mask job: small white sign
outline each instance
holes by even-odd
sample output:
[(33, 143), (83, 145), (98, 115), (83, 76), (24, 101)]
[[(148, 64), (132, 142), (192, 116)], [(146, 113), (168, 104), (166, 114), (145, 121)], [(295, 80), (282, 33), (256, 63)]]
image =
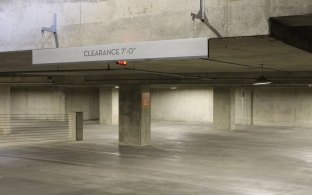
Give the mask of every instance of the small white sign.
[(183, 39), (159, 41), (142, 42), (134, 43), (115, 44), (91, 46), (64, 48), (49, 49), (33, 50), (32, 55), (33, 65), (56, 64), (69, 63), (86, 62), (109, 61), (129, 60), (130, 61), (153, 60), (183, 59), (198, 58), (208, 58), (208, 38), (195, 38), (193, 39)]

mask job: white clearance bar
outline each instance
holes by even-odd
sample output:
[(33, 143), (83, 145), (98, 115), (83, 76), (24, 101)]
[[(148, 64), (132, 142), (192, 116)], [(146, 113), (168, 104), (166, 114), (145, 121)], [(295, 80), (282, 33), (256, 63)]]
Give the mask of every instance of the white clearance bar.
[(208, 38), (195, 38), (193, 39), (184, 39), (172, 40), (158, 41), (144, 42), (132, 43), (116, 44), (104, 45), (90, 46), (67, 48), (46, 49), (38, 50), (33, 50), (33, 64), (36, 65), (71, 63), (105, 61), (112, 61), (127, 60), (131, 61), (152, 60), (184, 59), (199, 58), (208, 58)]

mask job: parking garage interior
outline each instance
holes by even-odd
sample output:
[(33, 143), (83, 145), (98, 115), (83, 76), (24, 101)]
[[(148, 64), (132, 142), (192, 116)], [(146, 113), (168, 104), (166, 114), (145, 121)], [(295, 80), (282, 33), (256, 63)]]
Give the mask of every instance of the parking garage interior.
[[(26, 2), (9, 0), (0, 2), (0, 74), (0, 194), (185, 194), (273, 194), (310, 194), (312, 190), (312, 141), (312, 75), (311, 34), (312, 2), (305, 0), (299, 2), (270, 0), (266, 1), (217, 1), (211, 0), (187, 1), (111, 1), (32, 1)], [(107, 48), (114, 48), (114, 53), (106, 54)]]

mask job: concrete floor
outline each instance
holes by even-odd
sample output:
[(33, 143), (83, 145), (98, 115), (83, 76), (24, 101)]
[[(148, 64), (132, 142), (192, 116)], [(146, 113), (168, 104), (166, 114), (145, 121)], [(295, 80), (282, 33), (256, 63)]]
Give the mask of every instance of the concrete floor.
[(255, 195), (270, 194), (312, 194), (312, 138), (310, 129), (291, 128), (253, 127), (245, 130), (230, 132), (212, 130), (208, 124), (199, 124), (164, 122), (158, 122), (152, 124), (153, 140), (152, 146), (142, 148), (130, 147), (117, 147), (117, 127), (111, 126), (102, 126), (90, 123), (85, 125), (85, 142), (59, 142), (4, 144), (0, 144), (0, 194), (88, 194), (131, 194), (135, 195), (150, 194), (182, 195), (187, 194), (250, 194)]

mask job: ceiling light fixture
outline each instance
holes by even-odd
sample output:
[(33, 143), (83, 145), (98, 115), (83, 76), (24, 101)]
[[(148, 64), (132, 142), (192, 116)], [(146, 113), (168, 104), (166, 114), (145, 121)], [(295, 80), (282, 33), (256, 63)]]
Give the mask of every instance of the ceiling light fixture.
[(273, 83), (271, 81), (267, 80), (264, 76), (260, 76), (253, 84), (254, 85), (267, 85)]
[(268, 85), (272, 83), (273, 82), (267, 79), (263, 76), (263, 69), (264, 71), (263, 65), (261, 65), (262, 73), (261, 71), (261, 75), (258, 79), (257, 77), (256, 81), (252, 84), (256, 86), (261, 85)]

